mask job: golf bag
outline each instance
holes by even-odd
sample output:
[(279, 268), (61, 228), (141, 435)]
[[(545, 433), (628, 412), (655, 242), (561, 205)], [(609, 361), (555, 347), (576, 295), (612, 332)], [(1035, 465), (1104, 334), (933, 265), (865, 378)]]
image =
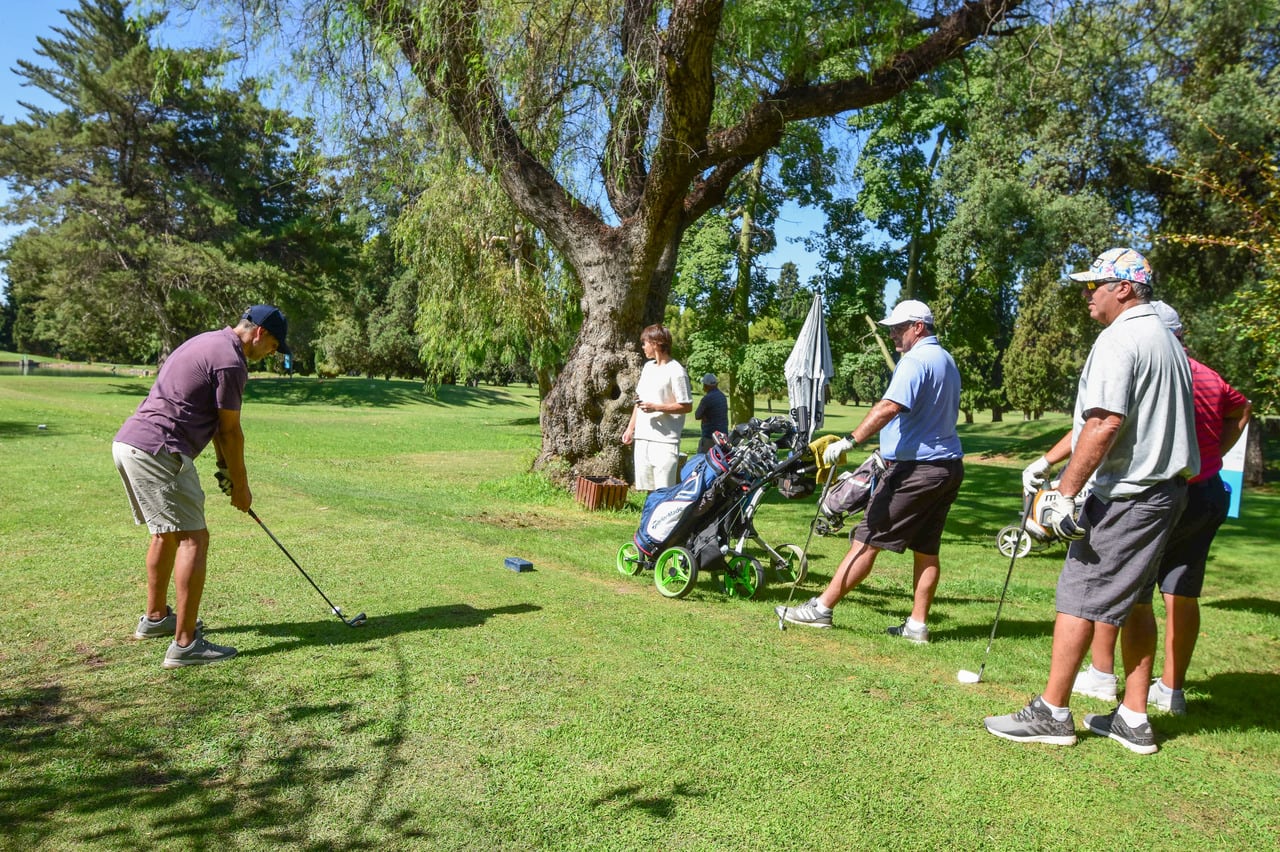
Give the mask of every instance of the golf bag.
[(765, 562), (742, 551), (748, 539), (768, 553), (768, 565), (778, 577), (792, 583), (803, 579), (806, 561), (804, 551), (792, 544), (774, 548), (762, 539), (754, 528), (754, 514), (767, 490), (783, 476), (802, 472), (813, 463), (812, 453), (792, 451), (785, 459), (779, 459), (778, 435), (785, 439), (793, 434), (794, 428), (786, 418), (754, 419), (735, 427), (729, 436), (717, 435), (718, 443), (705, 455), (696, 456), (685, 465), (680, 484), (652, 492), (645, 501), (638, 530), (619, 551), (616, 565), (621, 573), (632, 576), (642, 570), (653, 570), (656, 588), (666, 597), (681, 597), (690, 592), (700, 571), (720, 575), (724, 592), (750, 599), (765, 584)]
[(710, 493), (717, 478), (727, 473), (729, 464), (728, 453), (722, 445), (715, 445), (704, 455), (696, 456), (689, 460), (681, 471), (682, 481), (673, 486), (650, 492), (643, 507), (639, 527), (634, 537), (635, 544), (646, 557), (651, 557), (684, 526), (688, 525), (714, 503)]
[[(1003, 555), (1020, 558), (1031, 552), (1039, 552), (1062, 540), (1052, 527), (1051, 515), (1071, 511), (1071, 507), (1057, 505), (1057, 498), (1048, 496), (1059, 486), (1056, 480), (1047, 484), (1047, 488), (1023, 491), (1023, 505), (1024, 521), (1021, 527), (1017, 524), (1010, 524), (1000, 529), (996, 536), (997, 547)], [(1089, 483), (1074, 500), (1077, 505), (1082, 505), (1091, 490)]]
[(846, 516), (864, 512), (887, 467), (879, 450), (875, 450), (855, 471), (842, 473), (833, 484), (823, 492), (819, 502), (820, 515), (815, 522), (815, 532), (824, 536), (838, 531), (843, 527)]

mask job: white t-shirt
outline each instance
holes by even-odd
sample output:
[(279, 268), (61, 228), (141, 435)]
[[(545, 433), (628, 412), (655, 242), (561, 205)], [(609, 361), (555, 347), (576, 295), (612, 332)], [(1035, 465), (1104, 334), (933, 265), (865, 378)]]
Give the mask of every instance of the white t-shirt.
[[(676, 360), (670, 360), (660, 366), (656, 361), (645, 362), (636, 389), (636, 395), (643, 401), (669, 404), (675, 402), (692, 404), (690, 380), (684, 367)], [(685, 421), (685, 414), (637, 411), (633, 439), (665, 443), (678, 444)]]

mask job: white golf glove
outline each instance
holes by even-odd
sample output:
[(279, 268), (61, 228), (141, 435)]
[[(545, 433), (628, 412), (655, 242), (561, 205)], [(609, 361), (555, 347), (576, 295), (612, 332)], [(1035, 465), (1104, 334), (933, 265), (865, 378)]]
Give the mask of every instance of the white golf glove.
[(823, 454), (823, 459), (824, 465), (829, 467), (834, 466), (839, 463), (840, 457), (854, 448), (854, 442), (848, 438), (843, 438), (828, 445)]
[(1027, 492), (1033, 494), (1049, 483), (1052, 465), (1045, 456), (1042, 456), (1023, 470), (1022, 476), (1024, 488)]
[(1050, 529), (1062, 539), (1068, 541), (1075, 541), (1085, 537), (1086, 531), (1079, 523), (1080, 506), (1083, 501), (1079, 501), (1074, 497), (1068, 497), (1056, 490), (1050, 489), (1038, 492), (1033, 510), (1034, 519), (1044, 527)]

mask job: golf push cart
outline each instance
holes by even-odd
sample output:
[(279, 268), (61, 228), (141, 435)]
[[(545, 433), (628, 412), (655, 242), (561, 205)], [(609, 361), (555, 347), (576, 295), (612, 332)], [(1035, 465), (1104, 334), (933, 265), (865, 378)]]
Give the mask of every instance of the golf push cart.
[[(734, 427), (729, 436), (717, 433), (716, 442), (706, 454), (692, 457), (681, 471), (681, 483), (652, 492), (646, 500), (637, 532), (617, 553), (616, 568), (625, 575), (635, 575), (644, 570), (653, 570), (656, 588), (665, 597), (680, 598), (692, 591), (700, 572), (719, 575), (722, 592), (734, 597), (751, 598), (766, 584), (765, 568), (760, 559), (743, 551), (748, 539), (764, 550), (774, 577), (781, 582), (799, 583), (807, 573), (807, 556), (801, 547), (787, 543), (776, 549), (759, 537), (754, 525), (754, 515), (766, 492), (782, 478), (812, 470), (814, 460), (806, 447), (792, 448), (796, 428), (787, 417), (773, 417), (763, 421), (756, 418)], [(779, 461), (779, 449), (791, 448), (789, 455)]]

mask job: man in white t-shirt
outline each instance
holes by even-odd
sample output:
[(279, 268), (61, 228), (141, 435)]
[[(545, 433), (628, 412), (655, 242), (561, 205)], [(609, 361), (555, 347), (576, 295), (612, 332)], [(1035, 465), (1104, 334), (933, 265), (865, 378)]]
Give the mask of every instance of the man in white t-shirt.
[(692, 396), (689, 377), (683, 366), (670, 356), (671, 334), (663, 325), (655, 324), (645, 328), (640, 338), (646, 361), (636, 388), (636, 401), (629, 423), (622, 436), (623, 444), (634, 444), (635, 489), (645, 491), (672, 486), (678, 481), (679, 442), (686, 414), (692, 411)]

